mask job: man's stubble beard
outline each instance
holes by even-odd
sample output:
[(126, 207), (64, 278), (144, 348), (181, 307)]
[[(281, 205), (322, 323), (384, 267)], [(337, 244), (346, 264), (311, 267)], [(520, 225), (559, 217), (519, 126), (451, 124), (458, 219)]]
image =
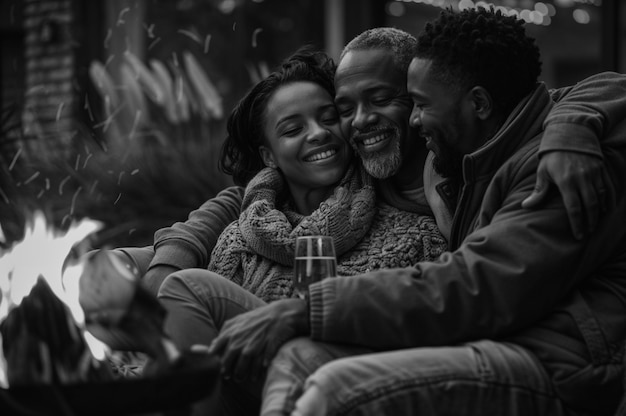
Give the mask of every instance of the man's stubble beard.
[[(460, 123), (458, 119), (454, 119), (450, 124), (447, 136), (444, 136), (437, 142), (437, 146), (439, 149), (439, 155), (436, 154), (433, 160), (433, 170), (444, 178), (453, 179), (462, 179), (462, 166), (464, 155), (458, 151), (454, 150), (448, 143), (453, 142), (461, 142), (459, 132), (463, 131)], [(455, 111), (457, 114), (461, 111), (458, 106)], [(447, 141), (442, 138), (447, 137)]]
[(382, 151), (363, 153), (359, 147), (355, 143), (354, 139), (350, 139), (350, 144), (353, 148), (361, 160), (364, 167), (368, 174), (377, 179), (386, 179), (395, 175), (400, 169), (403, 162), (400, 141), (400, 131), (394, 127), (392, 143)]
[(360, 155), (365, 169), (372, 177), (379, 179), (384, 179), (392, 177), (399, 171), (402, 164), (402, 158), (399, 140), (395, 140), (391, 145), (391, 149), (381, 152), (369, 153), (365, 155)]
[(441, 176), (445, 178), (452, 179), (460, 179), (462, 176), (462, 165), (463, 155), (451, 152), (446, 154), (447, 157), (441, 158), (435, 154), (433, 161), (433, 170)]

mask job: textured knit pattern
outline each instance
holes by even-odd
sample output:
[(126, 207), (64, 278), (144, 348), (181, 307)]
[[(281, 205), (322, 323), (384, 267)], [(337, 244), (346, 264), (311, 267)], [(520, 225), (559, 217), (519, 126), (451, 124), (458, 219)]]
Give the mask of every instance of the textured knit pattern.
[(323, 202), (318, 209), (308, 216), (298, 214), (284, 204), (278, 202), (285, 186), (281, 175), (273, 169), (264, 169), (251, 181), (246, 190), (240, 219), (229, 225), (222, 234), (212, 254), (209, 269), (233, 281), (267, 302), (293, 296), (292, 280), (295, 237), (299, 235), (330, 235), (334, 238), (338, 259), (338, 275), (353, 275), (380, 268), (404, 267), (422, 260), (436, 259), (446, 248), (445, 240), (440, 234), (432, 217), (402, 211), (385, 204), (377, 204), (371, 178), (360, 168), (352, 167), (331, 198)]
[(433, 217), (399, 210), (387, 204), (379, 203), (377, 213), (368, 234), (349, 252), (338, 258), (338, 274), (346, 276), (360, 274), (383, 268), (409, 267), (420, 261), (429, 261), (437, 259), (447, 248), (446, 241), (441, 234)]
[(238, 224), (244, 239), (253, 251), (267, 258), (288, 266), (293, 264), (295, 237), (309, 235), (328, 235), (334, 238), (337, 255), (343, 254), (361, 240), (369, 228), (375, 213), (375, 191), (370, 177), (360, 167), (352, 166), (329, 198), (321, 203), (318, 209), (306, 216), (297, 213), (285, 203), (279, 203), (284, 200), (285, 184), (282, 175), (275, 169), (266, 168), (254, 177), (247, 186), (242, 205), (242, 211)]

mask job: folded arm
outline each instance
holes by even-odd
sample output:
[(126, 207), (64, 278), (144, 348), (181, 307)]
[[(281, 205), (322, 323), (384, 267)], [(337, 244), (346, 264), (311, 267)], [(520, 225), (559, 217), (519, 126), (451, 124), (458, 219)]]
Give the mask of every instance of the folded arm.
[(594, 229), (602, 212), (605, 208), (608, 183), (603, 161), (601, 148), (604, 137), (617, 123), (626, 118), (626, 75), (608, 72), (604, 72), (587, 78), (573, 86), (552, 91), (552, 97), (557, 102), (545, 122), (545, 134), (540, 147), (540, 161), (535, 189), (523, 202), (523, 206), (527, 208), (539, 207), (545, 199), (551, 183), (555, 184), (562, 194), (573, 234), (577, 239)]
[[(521, 209), (519, 202), (533, 188), (536, 165), (528, 163), (513, 187), (495, 182), (490, 187), (495, 195), (505, 195), (502, 205), (482, 208), (477, 229), (466, 237), (458, 250), (443, 255), (439, 261), (419, 263), (415, 268), (386, 270), (353, 277), (328, 279), (310, 286), (310, 322), (312, 338), (325, 342), (352, 343), (376, 349), (390, 349), (436, 345), (447, 345), (484, 338), (495, 338), (513, 334), (545, 317), (608, 257), (624, 237), (622, 222), (625, 202), (623, 197), (616, 203), (610, 204), (594, 232), (581, 240), (572, 238), (561, 197), (553, 193), (540, 210)], [(618, 181), (624, 170), (623, 162), (620, 171), (611, 173), (611, 181)]]

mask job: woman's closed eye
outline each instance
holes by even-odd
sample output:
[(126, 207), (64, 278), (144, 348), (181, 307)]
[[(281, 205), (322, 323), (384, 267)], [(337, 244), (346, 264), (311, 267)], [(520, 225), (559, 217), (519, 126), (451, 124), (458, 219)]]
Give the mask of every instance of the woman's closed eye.
[(280, 135), (283, 136), (291, 137), (295, 136), (301, 132), (303, 127), (299, 124), (293, 124), (295, 125), (290, 125), (284, 126), (281, 130)]

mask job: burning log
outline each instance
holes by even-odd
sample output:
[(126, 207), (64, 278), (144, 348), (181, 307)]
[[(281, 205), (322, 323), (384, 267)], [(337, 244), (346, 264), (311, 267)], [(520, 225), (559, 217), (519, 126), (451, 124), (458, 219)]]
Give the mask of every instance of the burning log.
[[(10, 386), (25, 384), (67, 384), (78, 382), (106, 380), (114, 377), (109, 367), (94, 359), (80, 329), (74, 320), (68, 307), (54, 293), (46, 281), (41, 276), (28, 294), (18, 306), (14, 307), (0, 324), (0, 332), (3, 342), (2, 348), (7, 365), (7, 379)], [(92, 334), (113, 349), (144, 352), (153, 359), (153, 369), (164, 369), (170, 366), (181, 354), (164, 333), (163, 327), (166, 311), (155, 298), (142, 286), (138, 276), (110, 251), (99, 251), (85, 260), (79, 283), (79, 303), (85, 314), (85, 325)]]
[(21, 304), (11, 310), (5, 320), (0, 323), (0, 332), (3, 341), (2, 346), (7, 365), (6, 370), (9, 385), (13, 386), (39, 384), (64, 384), (85, 381), (98, 381), (113, 378), (110, 370), (94, 359), (79, 328), (73, 319), (68, 307), (53, 293), (48, 284), (43, 278), (39, 278), (29, 294), (23, 300)]
[(143, 286), (136, 271), (126, 264), (113, 252), (100, 250), (88, 258), (81, 276), (79, 302), (85, 313), (86, 326), (89, 332), (113, 349), (144, 352), (153, 359), (154, 367), (166, 368), (178, 358), (181, 354), (164, 332), (163, 327), (166, 311), (154, 296)]

